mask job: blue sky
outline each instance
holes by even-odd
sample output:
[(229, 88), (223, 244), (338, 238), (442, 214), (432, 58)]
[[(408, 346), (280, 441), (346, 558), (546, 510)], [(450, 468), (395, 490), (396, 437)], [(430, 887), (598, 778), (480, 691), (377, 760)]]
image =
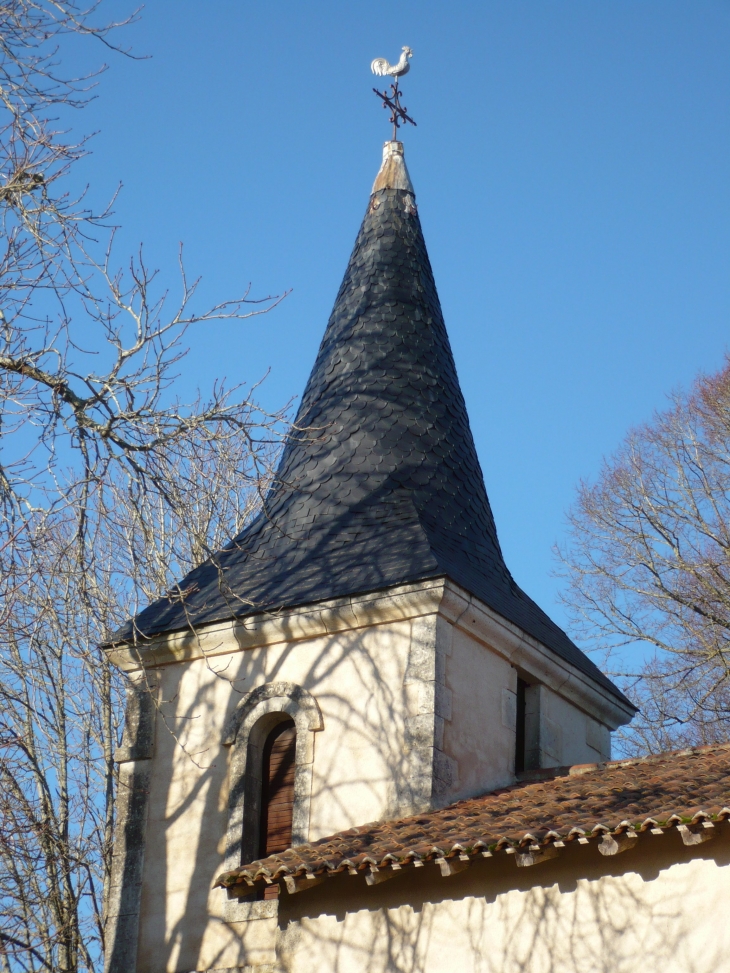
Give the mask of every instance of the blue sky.
[[(386, 114), (372, 93), (371, 58), (395, 59), (404, 43), (415, 50), (403, 100), (419, 125), (405, 133), (406, 153), (450, 337), (505, 555), (518, 582), (563, 625), (550, 546), (564, 535), (564, 515), (580, 478), (591, 478), (631, 426), (648, 419), (670, 390), (687, 384), (699, 370), (715, 370), (729, 349), (730, 273), (730, 4), (725, 0), (508, 0), (469, 2), (337, 2), (150, 1), (125, 39), (146, 61), (111, 57), (96, 100), (76, 123), (99, 133), (82, 172), (97, 200), (124, 184), (117, 206), (119, 261), (144, 242), (147, 257), (174, 290), (177, 244), (184, 242), (188, 271), (203, 276), (201, 299), (233, 298), (251, 281), (254, 295), (294, 289), (273, 315), (238, 324), (215, 324), (191, 337), (192, 354), (182, 369), (182, 388), (206, 387), (217, 378), (253, 382), (270, 370), (259, 397), (274, 408), (303, 390), (351, 249), (388, 132)], [(110, 10), (122, 12), (131, 7), (114, 0)]]

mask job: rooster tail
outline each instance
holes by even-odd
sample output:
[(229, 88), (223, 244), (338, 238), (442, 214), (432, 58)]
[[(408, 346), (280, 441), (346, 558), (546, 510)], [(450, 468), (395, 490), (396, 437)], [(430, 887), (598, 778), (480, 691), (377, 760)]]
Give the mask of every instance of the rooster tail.
[(387, 59), (381, 57), (379, 58), (375, 58), (371, 63), (371, 70), (374, 75), (383, 76), (390, 73), (391, 67)]

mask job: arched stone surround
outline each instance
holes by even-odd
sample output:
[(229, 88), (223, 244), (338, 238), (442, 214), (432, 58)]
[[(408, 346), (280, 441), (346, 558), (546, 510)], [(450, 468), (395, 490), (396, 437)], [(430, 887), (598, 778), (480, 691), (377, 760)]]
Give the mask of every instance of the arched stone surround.
[(224, 869), (236, 868), (241, 862), (256, 859), (258, 850), (263, 747), (268, 734), (280, 722), (288, 717), (294, 720), (296, 731), (296, 760), (292, 830), (292, 845), (308, 841), (314, 753), (314, 733), (325, 729), (320, 708), (313, 696), (301, 687), (289, 682), (274, 682), (258, 687), (243, 697), (227, 721), (223, 737), (223, 745), (232, 748), (229, 769), (229, 815)]

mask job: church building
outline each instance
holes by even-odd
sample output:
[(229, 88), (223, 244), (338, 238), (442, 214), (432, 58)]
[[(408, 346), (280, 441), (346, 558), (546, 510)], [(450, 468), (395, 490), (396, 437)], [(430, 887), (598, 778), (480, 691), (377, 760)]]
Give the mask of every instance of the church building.
[(730, 749), (718, 747), (632, 761), (611, 761), (611, 732), (632, 719), (634, 706), (514, 581), (502, 555), (438, 298), (401, 141), (388, 141), (353, 251), (273, 484), (257, 517), (222, 550), (135, 618), (107, 651), (130, 679), (130, 697), (119, 763), (118, 818), (109, 902), (108, 973), (182, 973), (220, 970), (250, 973), (383, 973), (643, 971), (730, 971), (730, 934), (720, 917), (730, 902)]

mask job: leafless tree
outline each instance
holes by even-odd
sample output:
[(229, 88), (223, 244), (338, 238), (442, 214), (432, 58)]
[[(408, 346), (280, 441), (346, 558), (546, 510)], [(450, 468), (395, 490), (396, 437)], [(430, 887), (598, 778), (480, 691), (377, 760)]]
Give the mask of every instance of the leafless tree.
[[(231, 441), (224, 456), (207, 441), (187, 443), (187, 452), (178, 454), (165, 471), (175, 492), (172, 505), (150, 491), (141, 497), (131, 494), (125, 478), (110, 479), (93, 495), (88, 512), (94, 533), (86, 541), (94, 556), (82, 564), (78, 556), (77, 521), (68, 507), (37, 522), (33, 570), (16, 558), (17, 575), (23, 583), (15, 584), (3, 631), (6, 647), (0, 657), (0, 952), (6, 969), (75, 971), (97, 969), (104, 946), (104, 896), (110, 865), (116, 775), (113, 758), (120, 736), (124, 687), (122, 677), (108, 662), (100, 644), (146, 600), (172, 588), (180, 574), (204, 560), (209, 550), (243, 527), (257, 507), (261, 480), (244, 439)], [(247, 467), (253, 476), (246, 486)]]
[(568, 582), (564, 597), (579, 636), (613, 655), (629, 691), (642, 712), (625, 746), (653, 751), (726, 739), (730, 736), (730, 358), (717, 374), (699, 377), (688, 392), (673, 394), (668, 408), (656, 414), (650, 422), (630, 433), (616, 454), (606, 462), (595, 484), (582, 483), (569, 519), (568, 543), (558, 552)]
[(87, 103), (92, 79), (59, 78), (55, 41), (65, 33), (86, 34), (109, 45), (109, 32), (118, 25), (92, 27), (99, 3), (87, 9), (74, 0), (17, 0), (0, 6), (0, 108), (6, 117), (0, 127), (0, 209), (5, 246), (0, 258), (0, 413), (4, 442), (0, 495), (6, 509), (6, 540), (19, 534), (28, 515), (69, 502), (75, 508), (83, 540), (87, 505), (93, 492), (114, 469), (138, 488), (165, 495), (164, 467), (169, 457), (192, 435), (213, 428), (219, 440), (242, 434), (253, 440), (252, 402), (219, 385), (205, 398), (183, 405), (175, 395), (174, 380), (184, 351), (183, 334), (191, 325), (255, 315), (271, 309), (281, 297), (252, 300), (248, 293), (202, 310), (196, 307), (197, 281), (189, 281), (181, 265), (181, 295), (173, 308), (140, 254), (123, 274), (112, 263), (113, 231), (100, 250), (97, 241), (111, 213), (93, 213), (66, 193), (68, 170), (86, 153), (86, 141), (74, 141), (58, 128), (53, 113), (64, 116)]
[(246, 523), (267, 483), (286, 413), (265, 414), (246, 391), (219, 386), (185, 404), (175, 392), (187, 328), (220, 320), (249, 318), (273, 309), (282, 297), (253, 300), (249, 292), (203, 309), (180, 261), (180, 293), (174, 303), (139, 253), (124, 273), (114, 265), (112, 210), (95, 211), (68, 190), (72, 168), (88, 152), (87, 140), (71, 135), (71, 116), (89, 102), (99, 72), (78, 78), (65, 75), (60, 55), (67, 34), (122, 54), (114, 38), (125, 23), (102, 22), (103, 4), (92, 0), (0, 0), (0, 436), (0, 963), (4, 970), (96, 970), (104, 947), (104, 897), (114, 813), (114, 751), (119, 736), (121, 683), (99, 647), (141, 604), (160, 595)]

